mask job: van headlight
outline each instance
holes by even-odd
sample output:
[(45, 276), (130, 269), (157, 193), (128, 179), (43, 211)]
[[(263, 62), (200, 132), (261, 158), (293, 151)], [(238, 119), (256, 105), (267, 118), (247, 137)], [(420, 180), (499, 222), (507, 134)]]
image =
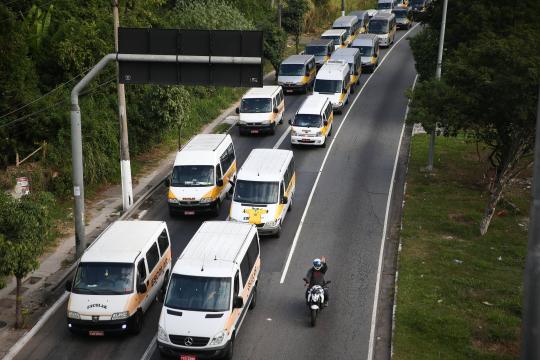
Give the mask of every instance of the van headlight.
[(339, 107), (343, 106), (343, 102), (338, 102), (338, 107)]
[(291, 136), (298, 136), (299, 135), (298, 132), (294, 131), (296, 130), (291, 130)]
[(273, 220), (269, 221), (267, 221), (264, 226), (267, 227), (275, 227), (277, 223), (277, 221)]
[(206, 204), (211, 202), (214, 200), (211, 198), (201, 198), (200, 201), (201, 204)]
[(68, 318), (76, 319), (80, 319), (80, 314), (77, 312), (72, 311), (68, 311)]
[(259, 123), (261, 124), (266, 125), (271, 123), (271, 121), (269, 120), (264, 120)]
[(210, 346), (215, 345), (213, 346), (221, 345), (226, 338), (226, 332), (223, 330), (222, 330), (213, 337), (209, 344)]
[(321, 137), (319, 136), (323, 136), (322, 131), (318, 131), (316, 134), (316, 136)]
[(158, 328), (158, 336), (157, 334), (158, 340), (159, 340), (163, 342), (169, 342), (168, 335), (164, 328), (160, 326)]
[(125, 319), (129, 317), (129, 313), (128, 311), (125, 311), (121, 312), (113, 313), (111, 317), (111, 320), (118, 320)]

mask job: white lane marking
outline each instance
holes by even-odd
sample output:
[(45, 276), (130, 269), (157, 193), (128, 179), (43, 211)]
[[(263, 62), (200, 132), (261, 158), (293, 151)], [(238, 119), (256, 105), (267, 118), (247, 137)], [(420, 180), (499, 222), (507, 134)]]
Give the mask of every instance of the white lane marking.
[(390, 48), (373, 72), (366, 80), (364, 84), (355, 97), (338, 128), (326, 153), (311, 191), (305, 208), (298, 227), (282, 273), (280, 284), (284, 283), (290, 264), (293, 255), (308, 211), (315, 191), (324, 168), (327, 158), (330, 153), (334, 143), (337, 138), (342, 127), (345, 123), (351, 110), (365, 88), (373, 76), (383, 63), (391, 52), (396, 48), (400, 41), (404, 39), (419, 24), (416, 24), (396, 42), (392, 48)]
[[(395, 178), (403, 136), (409, 109), (410, 100), (408, 101), (405, 113), (399, 142), (394, 162), (394, 166), (392, 174), (386, 206), (381, 245), (379, 255), (379, 259), (376, 282), (374, 300), (371, 322), (371, 326), (369, 344), (367, 360), (371, 360), (373, 357), (375, 332), (379, 293), (383, 259), (386, 236), (387, 231), (388, 219), (393, 191), (393, 187)], [(418, 73), (413, 80), (412, 90), (415, 87), (418, 76)]]
[(151, 342), (144, 353), (141, 358), (141, 360), (146, 360), (150, 359), (154, 352), (156, 348), (157, 342), (156, 343), (157, 337), (157, 335), (155, 335), (151, 341)]
[(32, 338), (43, 326), (49, 319), (67, 299), (69, 295), (68, 291), (64, 293), (44, 314), (39, 320), (32, 328), (32, 329), (23, 335), (10, 349), (8, 353), (4, 356), (3, 360), (12, 360), (18, 353)]
[(291, 126), (288, 126), (288, 127), (281, 136), (273, 147), (273, 149), (277, 149), (282, 143), (290, 132), (291, 130)]

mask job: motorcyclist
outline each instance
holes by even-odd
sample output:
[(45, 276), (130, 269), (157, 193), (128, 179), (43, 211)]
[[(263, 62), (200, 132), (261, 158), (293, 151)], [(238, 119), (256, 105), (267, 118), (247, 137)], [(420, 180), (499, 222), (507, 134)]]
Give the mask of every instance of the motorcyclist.
[(329, 295), (328, 294), (328, 290), (324, 276), (328, 268), (326, 261), (326, 259), (323, 255), (321, 258), (315, 258), (313, 261), (313, 265), (308, 271), (305, 278), (303, 279), (308, 287), (306, 291), (306, 300), (307, 302), (308, 293), (311, 288), (316, 285), (323, 287), (324, 291), (324, 306), (328, 306)]

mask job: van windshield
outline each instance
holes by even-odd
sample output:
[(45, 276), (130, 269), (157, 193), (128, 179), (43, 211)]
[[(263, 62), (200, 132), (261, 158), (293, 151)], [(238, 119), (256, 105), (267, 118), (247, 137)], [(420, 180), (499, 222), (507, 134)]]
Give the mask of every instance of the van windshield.
[(314, 91), (320, 93), (340, 93), (342, 89), (342, 81), (340, 80), (326, 80), (316, 79), (315, 85), (314, 87)]
[(359, 49), (360, 54), (362, 57), (371, 56), (372, 54), (372, 47), (368, 46), (355, 46), (355, 48)]
[(345, 34), (344, 32), (343, 36), (345, 39), (349, 37), (351, 34), (351, 29), (348, 27), (333, 27), (333, 29), (345, 30)]
[(392, 4), (388, 2), (389, 3), (378, 3), (377, 8), (379, 10), (391, 9), (392, 8)]
[(173, 274), (170, 281), (165, 301), (165, 306), (171, 308), (182, 310), (196, 311), (215, 312), (226, 311), (230, 309), (231, 278), (220, 278), (192, 276)]
[(272, 111), (271, 100), (270, 98), (245, 98), (247, 99), (242, 99), (240, 108), (240, 112), (245, 113), (267, 113)]
[(274, 204), (278, 202), (279, 184), (278, 182), (270, 182), (254, 181), (238, 180), (235, 186), (234, 201), (243, 203), (258, 204)]
[(396, 19), (403, 19), (407, 18), (407, 10), (403, 9), (396, 9), (392, 11), (395, 15)]
[(111, 263), (89, 262), (81, 262), (77, 270), (72, 288), (73, 293), (81, 294), (104, 295), (119, 295), (128, 294), (133, 292), (134, 278), (134, 266), (130, 263)]
[(334, 40), (333, 41), (333, 45), (341, 45), (341, 37), (339, 36), (334, 36), (324, 35), (326, 36), (321, 36), (321, 38), (326, 39)]
[(304, 65), (300, 64), (282, 64), (279, 69), (279, 75), (286, 76), (303, 76), (305, 73), (304, 69)]
[(319, 56), (326, 56), (327, 54), (327, 47), (325, 46), (306, 46), (305, 50), (305, 54)]
[(321, 117), (320, 115), (308, 114), (297, 114), (294, 119), (293, 124), (293, 126), (304, 127), (313, 127), (317, 128), (321, 127)]
[(369, 33), (378, 34), (385, 34), (389, 32), (388, 20), (371, 20), (369, 24)]
[(192, 165), (185, 165), (181, 166), (175, 166), (172, 173), (171, 186), (176, 187), (187, 187), (210, 186), (214, 185), (214, 167), (208, 165), (204, 166)]

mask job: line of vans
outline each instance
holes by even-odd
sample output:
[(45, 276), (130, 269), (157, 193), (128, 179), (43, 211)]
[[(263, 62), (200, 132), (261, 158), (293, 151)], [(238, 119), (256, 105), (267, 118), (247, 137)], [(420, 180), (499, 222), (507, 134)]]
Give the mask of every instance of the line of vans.
[(379, 40), (377, 34), (360, 34), (353, 42), (350, 46), (351, 48), (355, 48), (359, 50), (361, 58), (362, 69), (365, 69), (369, 71), (373, 71), (378, 65), (379, 57)]
[(279, 237), (286, 214), (291, 208), (296, 186), (296, 179), (293, 152), (289, 150), (273, 149), (253, 149), (239, 171), (235, 183), (229, 218), (233, 221), (248, 223), (256, 226), (260, 235), (273, 235)]
[(285, 92), (291, 92), (298, 90), (307, 93), (313, 86), (316, 75), (316, 68), (315, 57), (312, 55), (304, 55), (294, 55), (290, 56), (281, 62), (278, 73), (277, 83), (282, 87)]
[(333, 125), (333, 109), (331, 103), (326, 96), (316, 95), (309, 95), (304, 101), (292, 119), (289, 120), (289, 124), (292, 126), (290, 139), (293, 146), (300, 145), (313, 145), (326, 146), (327, 138), (331, 136)]
[(264, 132), (268, 132), (273, 135), (275, 133), (277, 125), (282, 123), (285, 108), (284, 95), (283, 90), (281, 86), (264, 86), (261, 88), (252, 88), (244, 94), (241, 100), (240, 105), (236, 110), (239, 115), (238, 125), (240, 135), (253, 134), (258, 134)]
[(332, 104), (334, 111), (341, 112), (343, 108), (348, 102), (349, 95), (351, 90), (351, 77), (348, 63), (342, 60), (329, 60), (318, 72), (315, 82), (314, 89), (314, 94), (319, 94), (327, 97)]
[(170, 215), (193, 215), (200, 213), (209, 212), (216, 216), (220, 213), (221, 205), (231, 187), (230, 181), (235, 179), (237, 165), (235, 151), (231, 136), (227, 134), (199, 134), (193, 138), (177, 153), (170, 176), (165, 180), (168, 187), (168, 194), (167, 199)]
[(371, 18), (368, 28), (368, 32), (372, 34), (376, 34), (379, 39), (379, 45), (387, 47), (391, 45), (394, 41), (396, 33), (396, 19), (394, 14), (390, 12), (384, 12), (377, 14)]
[(109, 226), (84, 252), (77, 266), (74, 278), (66, 282), (66, 290), (70, 293), (67, 308), (67, 327), (71, 332), (93, 336), (101, 336), (118, 333), (139, 333), (142, 328), (144, 315), (158, 295), (165, 289), (171, 269), (171, 250), (170, 239), (166, 223), (161, 221), (116, 221)]

